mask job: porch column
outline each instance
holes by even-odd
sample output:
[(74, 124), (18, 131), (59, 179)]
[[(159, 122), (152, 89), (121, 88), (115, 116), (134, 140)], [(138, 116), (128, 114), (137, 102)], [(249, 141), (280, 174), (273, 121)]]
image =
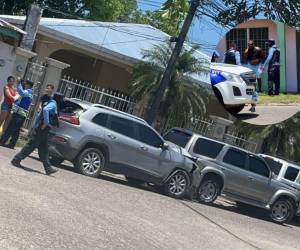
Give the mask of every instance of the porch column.
[(210, 117), (215, 123), (215, 124), (212, 136), (216, 139), (221, 140), (223, 140), (227, 127), (233, 124), (233, 121), (228, 120), (221, 117), (216, 116), (212, 115), (210, 115)]
[(48, 84), (52, 84), (55, 86), (55, 90), (57, 90), (61, 78), (62, 70), (66, 68), (70, 67), (70, 65), (51, 58), (47, 58), (46, 61), (47, 67), (43, 83), (43, 87), (44, 87)]
[(13, 75), (23, 78), (25, 74), (27, 66), (29, 59), (30, 59), (36, 56), (37, 54), (29, 50), (18, 47), (16, 50), (16, 60)]
[(276, 21), (277, 27), (277, 34), (278, 38), (277, 45), (280, 50), (280, 92), (287, 92), (286, 73), (286, 53), (285, 30), (285, 24), (282, 22), (280, 22)]

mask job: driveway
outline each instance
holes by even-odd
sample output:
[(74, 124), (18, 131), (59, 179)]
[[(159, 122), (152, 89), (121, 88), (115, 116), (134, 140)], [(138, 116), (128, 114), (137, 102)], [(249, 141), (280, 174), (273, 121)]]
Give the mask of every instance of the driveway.
[(239, 113), (235, 117), (247, 123), (258, 125), (266, 125), (278, 123), (288, 119), (300, 111), (300, 105), (257, 105), (256, 110), (257, 111), (253, 113), (248, 110), (252, 106), (248, 105)]
[(233, 203), (220, 199), (215, 206), (207, 206), (195, 202), (175, 200), (160, 194), (152, 187), (135, 187), (129, 186), (122, 176), (105, 175), (96, 179), (80, 175), (74, 172), (72, 168), (66, 165), (52, 177), (44, 175), (41, 163), (33, 159), (26, 159), (23, 164), (28, 169), (24, 170), (13, 167), (8, 163), (16, 151), (0, 148), (0, 249), (145, 249), (149, 250), (154, 249), (258, 249), (282, 250), (299, 249), (300, 243), (300, 224), (282, 226), (270, 222), (266, 219), (264, 211), (254, 208), (249, 211), (239, 212)]

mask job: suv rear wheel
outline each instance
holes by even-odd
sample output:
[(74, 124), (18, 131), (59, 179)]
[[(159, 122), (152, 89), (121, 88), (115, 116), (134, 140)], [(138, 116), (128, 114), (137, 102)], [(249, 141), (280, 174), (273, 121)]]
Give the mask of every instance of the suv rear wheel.
[(198, 198), (199, 202), (201, 202), (209, 204), (213, 203), (219, 195), (220, 193), (220, 185), (219, 181), (215, 178), (207, 178), (203, 180), (198, 190)]
[(271, 207), (270, 216), (272, 220), (273, 221), (281, 224), (290, 222), (293, 218), (295, 214), (296, 210), (294, 204), (292, 200), (287, 198), (279, 198)]
[(183, 171), (178, 171), (171, 175), (171, 176), (165, 184), (164, 186), (165, 192), (168, 196), (175, 198), (180, 199), (184, 197), (188, 189), (190, 181), (188, 174)]
[(98, 177), (104, 168), (105, 164), (105, 157), (104, 155), (99, 149), (95, 148), (88, 148), (84, 150), (83, 150), (78, 157), (75, 165), (79, 172), (85, 175), (92, 177)]

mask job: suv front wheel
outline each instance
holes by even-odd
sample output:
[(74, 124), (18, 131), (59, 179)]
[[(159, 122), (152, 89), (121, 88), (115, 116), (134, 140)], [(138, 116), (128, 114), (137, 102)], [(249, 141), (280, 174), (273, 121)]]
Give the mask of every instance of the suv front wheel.
[(220, 185), (219, 181), (215, 178), (205, 178), (200, 185), (198, 192), (198, 198), (199, 202), (204, 202), (202, 203), (210, 204), (214, 202), (220, 193)]
[(271, 207), (270, 216), (271, 218), (274, 222), (282, 224), (282, 223), (286, 223), (290, 222), (293, 218), (295, 214), (296, 210), (292, 200), (287, 198), (279, 198)]
[(183, 198), (187, 192), (189, 185), (190, 182), (188, 174), (183, 171), (178, 171), (171, 175), (171, 176), (167, 181), (164, 186), (165, 192), (168, 196), (179, 199)]
[(95, 148), (88, 148), (84, 150), (83, 150), (78, 157), (75, 165), (79, 172), (87, 176), (94, 177), (98, 177), (104, 168), (105, 164), (105, 157), (104, 155), (99, 149)]

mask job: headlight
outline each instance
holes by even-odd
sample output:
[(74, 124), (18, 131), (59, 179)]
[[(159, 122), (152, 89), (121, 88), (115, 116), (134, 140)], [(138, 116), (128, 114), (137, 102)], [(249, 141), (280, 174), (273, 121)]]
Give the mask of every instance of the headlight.
[(222, 72), (221, 75), (225, 78), (227, 79), (225, 80), (232, 81), (238, 83), (242, 83), (244, 82), (242, 78), (238, 75), (230, 73), (224, 72)]

